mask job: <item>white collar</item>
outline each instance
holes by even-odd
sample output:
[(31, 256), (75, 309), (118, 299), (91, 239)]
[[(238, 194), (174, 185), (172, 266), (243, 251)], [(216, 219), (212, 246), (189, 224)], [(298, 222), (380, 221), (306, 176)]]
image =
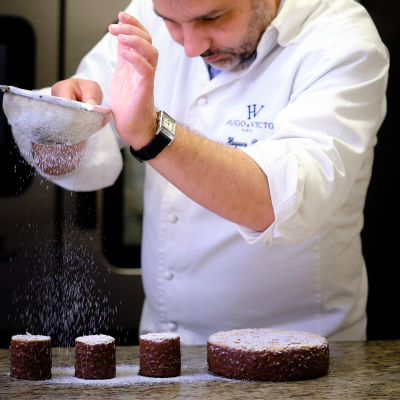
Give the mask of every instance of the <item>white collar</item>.
[(275, 27), (278, 31), (278, 36), (277, 41), (280, 46), (286, 47), (292, 44), (294, 39), (296, 38), (299, 33), (304, 22), (308, 17), (316, 4), (321, 3), (321, 0), (282, 0), (282, 2), (277, 15), (265, 33), (269, 30), (270, 27)]

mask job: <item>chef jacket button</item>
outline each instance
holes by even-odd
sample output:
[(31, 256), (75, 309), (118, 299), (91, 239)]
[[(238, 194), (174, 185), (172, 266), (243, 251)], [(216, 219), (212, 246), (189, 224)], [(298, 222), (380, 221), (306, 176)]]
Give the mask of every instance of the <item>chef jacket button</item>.
[(170, 271), (166, 271), (164, 274), (164, 278), (167, 280), (171, 280), (173, 277), (173, 273)]
[(205, 97), (200, 97), (198, 100), (198, 105), (202, 106), (207, 104), (207, 98)]
[(172, 223), (176, 223), (178, 219), (176, 215), (172, 214), (169, 214), (168, 217), (168, 221)]
[(177, 324), (173, 322), (169, 322), (168, 324), (168, 328), (171, 332), (175, 332), (177, 329)]

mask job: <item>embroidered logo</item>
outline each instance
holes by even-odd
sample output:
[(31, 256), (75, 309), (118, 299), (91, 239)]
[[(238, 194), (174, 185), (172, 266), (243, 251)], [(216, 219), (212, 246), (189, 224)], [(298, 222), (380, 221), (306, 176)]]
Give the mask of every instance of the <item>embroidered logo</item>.
[(265, 106), (263, 105), (262, 104), (257, 112), (257, 104), (253, 104), (255, 105), (248, 105), (248, 111), (249, 115), (248, 120), (249, 120), (256, 117)]
[[(247, 106), (248, 110), (248, 116), (247, 120), (232, 119), (227, 121), (226, 124), (233, 127), (240, 128), (241, 132), (253, 132), (253, 129), (258, 130), (273, 130), (275, 125), (271, 122), (266, 122), (262, 121), (254, 120), (266, 106), (254, 104)], [(226, 145), (236, 148), (241, 147), (246, 147), (250, 145), (248, 142), (243, 141), (235, 141), (233, 137), (228, 137), (228, 142), (227, 140)], [(255, 139), (251, 139), (251, 144), (255, 143), (259, 140)]]
[[(227, 145), (234, 148), (243, 147), (247, 147), (248, 145), (248, 143), (246, 142), (241, 142), (235, 141), (233, 137), (228, 137), (228, 140), (226, 144)], [(251, 142), (251, 144), (255, 144), (258, 140), (257, 139), (253, 139)]]
[(236, 127), (240, 127), (242, 132), (253, 132), (253, 128), (256, 129), (266, 129), (273, 130), (275, 125), (271, 122), (249, 121), (257, 117), (260, 112), (265, 108), (264, 104), (259, 106), (256, 104), (246, 106), (248, 109), (248, 116), (247, 120), (236, 120), (232, 119), (227, 121), (226, 125), (228, 125)]

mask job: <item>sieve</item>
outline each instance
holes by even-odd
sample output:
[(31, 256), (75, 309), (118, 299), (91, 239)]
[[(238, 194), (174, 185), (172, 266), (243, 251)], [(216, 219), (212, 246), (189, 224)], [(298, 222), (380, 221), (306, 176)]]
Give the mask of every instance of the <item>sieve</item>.
[(43, 94), (10, 86), (0, 85), (0, 90), (4, 91), (3, 105), (3, 109), (10, 125), (33, 142), (43, 145), (70, 145), (75, 144), (87, 139), (101, 129), (110, 116), (112, 111), (108, 108)]

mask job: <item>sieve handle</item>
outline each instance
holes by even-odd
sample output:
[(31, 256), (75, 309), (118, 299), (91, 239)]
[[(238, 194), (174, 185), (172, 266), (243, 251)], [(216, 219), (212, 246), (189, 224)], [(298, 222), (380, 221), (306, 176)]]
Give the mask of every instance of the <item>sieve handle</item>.
[(10, 90), (8, 86), (2, 85), (0, 85), (0, 90), (4, 92), (8, 92)]

